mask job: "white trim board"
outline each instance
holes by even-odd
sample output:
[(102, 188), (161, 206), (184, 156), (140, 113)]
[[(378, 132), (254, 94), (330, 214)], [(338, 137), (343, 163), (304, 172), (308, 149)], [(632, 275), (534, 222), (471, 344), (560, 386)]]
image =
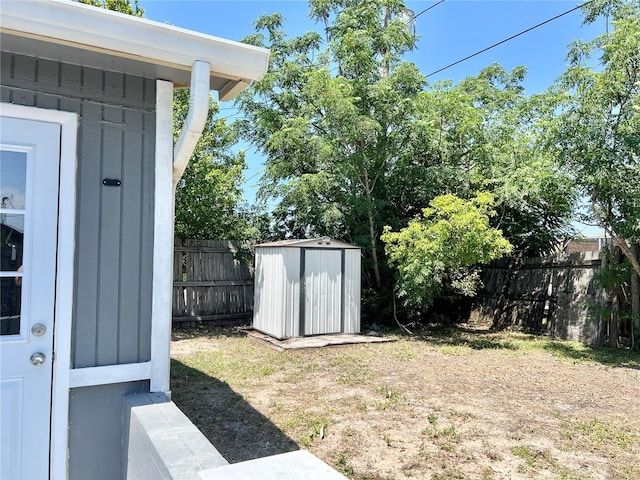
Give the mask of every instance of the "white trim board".
[(143, 363), (124, 364), (94, 367), (79, 368), (70, 370), (69, 375), (69, 388), (75, 388), (102, 385), (144, 380), (149, 380), (151, 376), (151, 362), (141, 362)]
[(51, 461), (50, 472), (51, 478), (66, 478), (67, 472), (69, 380), (71, 345), (71, 327), (73, 299), (75, 237), (76, 183), (78, 115), (74, 113), (28, 107), (5, 103), (0, 103), (0, 112), (1, 116), (59, 124), (61, 128), (61, 142), (58, 233), (58, 244), (56, 274), (56, 293), (54, 331), (54, 350), (55, 360), (53, 366), (51, 445)]
[(173, 84), (162, 80), (156, 80), (156, 121), (154, 215), (153, 265), (151, 351), (151, 380), (150, 391), (164, 393), (169, 396), (170, 351), (173, 271), (173, 235), (174, 221), (173, 162), (173, 120), (172, 116)]

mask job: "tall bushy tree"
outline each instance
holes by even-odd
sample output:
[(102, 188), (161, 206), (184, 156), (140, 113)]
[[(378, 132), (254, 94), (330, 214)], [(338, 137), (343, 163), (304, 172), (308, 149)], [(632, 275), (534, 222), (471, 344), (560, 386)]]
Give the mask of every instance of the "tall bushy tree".
[[(419, 214), (435, 197), (449, 192), (463, 199), (473, 199), (479, 191), (491, 191), (494, 196), (498, 214), (491, 219), (494, 227), (502, 229), (517, 249), (532, 255), (548, 251), (566, 228), (574, 197), (568, 178), (556, 167), (553, 158), (535, 145), (539, 132), (536, 122), (551, 105), (550, 98), (527, 98), (522, 86), (525, 70), (521, 67), (509, 73), (496, 64), (456, 85), (445, 81), (430, 88), (416, 65), (402, 61), (402, 55), (415, 46), (416, 38), (408, 26), (405, 5), (397, 0), (310, 0), (311, 15), (323, 27), (321, 33), (309, 32), (298, 38), (288, 38), (282, 28), (284, 19), (280, 14), (262, 16), (256, 23), (258, 32), (244, 41), (272, 49), (270, 72), (241, 96), (238, 104), (246, 119), (242, 125), (245, 135), (264, 153), (266, 160), (260, 195), (277, 202), (274, 211), (275, 226), (283, 237), (329, 235), (362, 245), (365, 286), (390, 287), (390, 270), (379, 238), (385, 224), (398, 231)], [(517, 121), (520, 114), (529, 120), (522, 124)]]
[[(243, 200), (241, 186), (244, 179), (243, 172), (246, 167), (244, 152), (234, 152), (233, 147), (237, 142), (237, 133), (227, 124), (225, 118), (218, 118), (218, 104), (211, 99), (207, 121), (201, 137), (176, 189), (175, 235), (180, 238), (215, 239), (245, 239), (253, 236), (249, 220), (248, 210), (241, 208)], [(183, 89), (174, 91), (174, 142), (178, 138), (188, 112), (189, 104), (189, 90)]]
[[(614, 239), (633, 268), (631, 279), (632, 306), (636, 328), (640, 330), (640, 71), (640, 0), (597, 0), (584, 7), (585, 22), (589, 23), (604, 15), (611, 20), (611, 28), (591, 42), (575, 42), (568, 53), (569, 67), (555, 88), (566, 94), (561, 112), (554, 120), (549, 142), (552, 150), (563, 160), (589, 203), (587, 218), (597, 223)], [(599, 54), (599, 62), (595, 67), (592, 58)]]
[(397, 162), (390, 190), (396, 212), (400, 212), (401, 221), (418, 213), (435, 196), (448, 191), (464, 198), (472, 198), (477, 191), (492, 191), (498, 214), (492, 218), (492, 225), (502, 230), (518, 252), (532, 256), (548, 253), (557, 245), (558, 239), (570, 233), (569, 221), (576, 196), (571, 176), (560, 168), (555, 159), (539, 140), (545, 127), (541, 124), (558, 103), (557, 95), (549, 93), (527, 96), (522, 85), (526, 73), (524, 67), (519, 67), (510, 72), (495, 64), (482, 70), (477, 76), (464, 79), (458, 84), (440, 82), (418, 96), (420, 116), (405, 134), (410, 135), (408, 163)]
[(394, 164), (403, 153), (408, 138), (397, 134), (412, 122), (417, 112), (416, 96), (426, 83), (415, 65), (400, 62), (400, 55), (414, 46), (416, 40), (399, 14), (405, 10), (402, 2), (390, 0), (356, 1), (311, 0), (311, 17), (325, 24), (325, 38), (313, 31), (298, 38), (287, 39), (281, 28), (283, 19), (280, 15), (263, 16), (255, 23), (260, 33), (245, 40), (272, 49), (270, 73), (241, 98), (239, 105), (246, 117), (245, 131), (268, 158), (260, 195), (280, 199), (274, 213), (277, 226), (285, 236), (331, 235), (358, 243), (366, 249), (366, 272), (373, 285), (380, 287), (382, 281), (379, 239), (388, 206), (386, 180)]
[[(640, 0), (598, 0), (585, 7), (585, 22), (592, 22), (603, 13), (611, 17), (612, 29), (589, 43), (574, 42), (568, 55), (569, 67), (556, 87), (566, 92), (562, 111), (555, 119), (551, 148), (565, 163), (590, 203), (589, 217), (595, 221), (616, 240), (625, 255), (631, 262), (636, 273), (640, 276), (640, 264), (628, 244), (640, 240)], [(600, 53), (599, 66), (594, 66), (589, 58)]]

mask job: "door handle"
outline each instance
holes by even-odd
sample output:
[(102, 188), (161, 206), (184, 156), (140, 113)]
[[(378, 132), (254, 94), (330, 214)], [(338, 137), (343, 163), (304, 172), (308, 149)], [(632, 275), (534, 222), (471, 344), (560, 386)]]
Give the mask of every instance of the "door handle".
[(35, 352), (37, 353), (32, 354), (30, 358), (30, 361), (33, 365), (38, 366), (42, 364), (46, 361), (46, 357), (43, 353), (39, 352)]

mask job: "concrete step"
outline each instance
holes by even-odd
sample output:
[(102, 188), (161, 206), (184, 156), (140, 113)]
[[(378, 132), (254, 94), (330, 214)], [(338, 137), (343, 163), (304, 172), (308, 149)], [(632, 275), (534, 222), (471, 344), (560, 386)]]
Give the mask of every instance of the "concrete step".
[(300, 450), (286, 453), (214, 468), (199, 472), (199, 480), (325, 480), (346, 480), (347, 478), (306, 450)]

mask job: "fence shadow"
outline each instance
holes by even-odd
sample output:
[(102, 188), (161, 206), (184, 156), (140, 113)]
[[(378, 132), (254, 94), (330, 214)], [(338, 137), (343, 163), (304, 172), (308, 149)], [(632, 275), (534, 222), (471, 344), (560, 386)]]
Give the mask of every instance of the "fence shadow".
[(514, 350), (518, 350), (518, 346), (489, 330), (483, 329), (474, 329), (462, 327), (447, 327), (433, 327), (417, 332), (416, 337), (421, 340), (437, 346), (457, 346), (468, 347), (475, 350), (483, 350), (488, 349), (495, 350), (499, 349)]
[(230, 463), (235, 463), (292, 451), (300, 449), (296, 443), (247, 402), (226, 383), (172, 359), (171, 370), (172, 400)]
[(640, 354), (631, 350), (625, 349), (619, 349), (604, 347), (583, 346), (579, 348), (572, 344), (559, 341), (549, 341), (544, 344), (543, 349), (550, 352), (559, 357), (577, 360), (583, 360), (590, 361), (613, 367), (620, 367), (636, 369), (640, 369)]
[[(545, 335), (539, 335), (522, 332), (498, 332), (486, 329), (467, 328), (463, 326), (455, 327), (448, 326), (442, 327), (433, 327), (433, 326), (416, 331), (414, 338), (437, 347), (466, 347), (476, 350), (501, 350), (520, 351), (535, 350), (546, 351), (561, 359), (580, 361), (589, 361), (612, 367), (640, 369), (640, 354), (635, 350), (593, 346), (555, 339)], [(403, 335), (402, 331), (397, 333)]]

